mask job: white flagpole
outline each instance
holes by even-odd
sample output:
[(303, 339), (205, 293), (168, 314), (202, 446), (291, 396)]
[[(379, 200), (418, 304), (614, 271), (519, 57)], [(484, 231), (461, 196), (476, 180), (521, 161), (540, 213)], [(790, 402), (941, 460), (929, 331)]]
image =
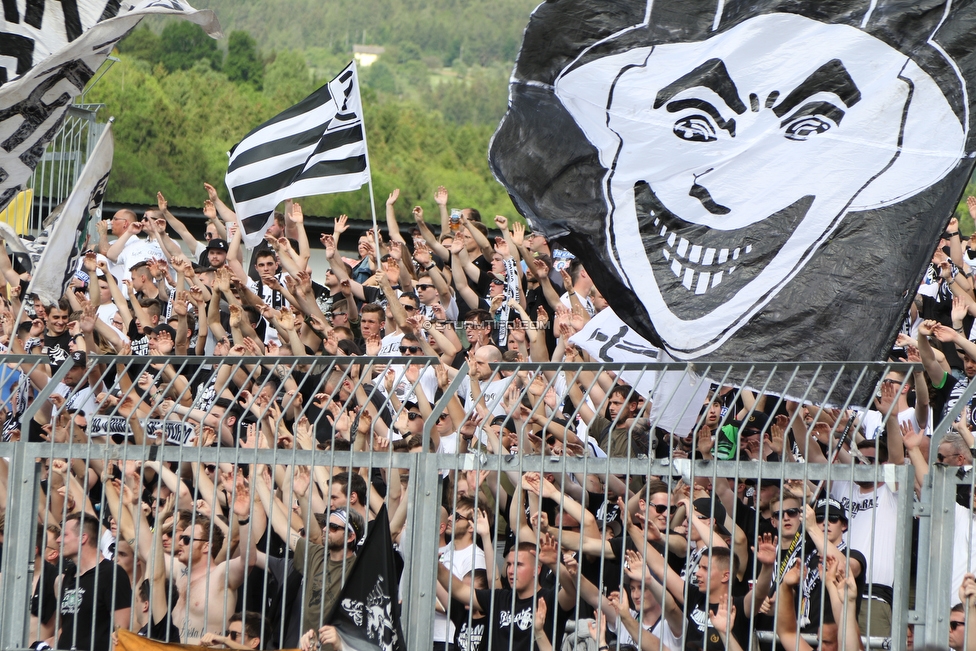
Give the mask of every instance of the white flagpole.
[(379, 231), (376, 214), (374, 194), (372, 180), (372, 168), (369, 157), (365, 121), (365, 109), (361, 97), (360, 86), (358, 74), (358, 67), (354, 59), (352, 63), (355, 74), (358, 103), (363, 112), (362, 122), (363, 140), (366, 162), (369, 173), (368, 185), (374, 238), (375, 255), (376, 265), (376, 271), (380, 271), (380, 248)]

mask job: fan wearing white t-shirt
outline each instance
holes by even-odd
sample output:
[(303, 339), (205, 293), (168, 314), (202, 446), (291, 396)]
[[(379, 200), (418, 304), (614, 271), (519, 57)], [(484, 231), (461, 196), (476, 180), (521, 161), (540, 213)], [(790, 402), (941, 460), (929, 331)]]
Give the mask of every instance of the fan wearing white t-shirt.
[[(898, 522), (897, 485), (886, 483), (831, 481), (830, 496), (840, 502), (847, 511), (849, 525), (845, 538), (847, 545), (863, 554), (867, 564), (865, 574), (868, 593), (872, 601), (869, 609), (865, 602), (860, 609), (858, 620), (861, 631), (870, 636), (888, 637), (891, 633), (891, 613), (895, 572), (895, 562), (893, 541), (896, 537)], [(863, 442), (857, 446), (859, 454), (873, 464), (876, 457), (876, 449), (871, 442)], [(904, 453), (888, 449), (887, 459), (883, 453), (880, 462), (902, 463)], [(870, 631), (867, 625), (870, 610)], [(889, 448), (893, 446), (889, 436)]]
[(443, 550), (440, 557), (441, 562), (447, 567), (451, 568), (456, 577), (462, 578), (474, 570), (487, 569), (484, 551), (475, 544), (474, 507), (473, 499), (469, 497), (459, 497), (455, 505), (454, 513), (450, 515), (451, 535), (451, 541)]
[[(448, 515), (446, 510), (441, 506), (441, 516), (439, 558), (440, 563), (460, 579), (474, 569), (487, 569), (484, 552), (474, 544), (475, 529), (473, 524), (474, 504), (470, 498), (462, 497), (457, 500), (454, 514)], [(448, 619), (447, 614), (438, 610), (435, 614), (434, 625), (434, 642), (452, 642), (455, 635), (454, 624)], [(446, 542), (448, 528), (451, 532), (451, 542)]]
[(515, 376), (505, 377), (493, 371), (492, 364), (502, 363), (502, 353), (496, 346), (486, 345), (477, 349), (473, 354), (469, 354), (469, 376), (463, 379), (459, 391), (461, 395), (465, 396), (467, 410), (471, 410), (479, 400), (483, 400), (486, 408), (490, 411), (493, 416), (506, 416), (507, 412), (504, 407), (502, 397)]
[[(920, 369), (906, 379), (906, 374), (898, 371), (889, 371), (881, 382), (881, 395), (874, 399), (874, 408), (865, 412), (861, 419), (865, 439), (872, 440), (884, 435), (886, 425), (883, 416), (891, 410), (892, 401), (895, 405), (893, 413), (897, 414), (899, 426), (910, 422), (915, 431), (925, 433), (931, 437), (932, 416), (927, 385), (925, 381), (924, 371)], [(915, 407), (909, 406), (907, 395), (915, 388)]]

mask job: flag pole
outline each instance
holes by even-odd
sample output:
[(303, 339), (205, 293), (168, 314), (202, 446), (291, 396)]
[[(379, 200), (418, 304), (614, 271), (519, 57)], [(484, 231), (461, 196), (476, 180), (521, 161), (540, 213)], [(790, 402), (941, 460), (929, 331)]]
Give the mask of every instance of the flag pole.
[(363, 111), (362, 125), (363, 137), (363, 142), (368, 173), (368, 185), (374, 240), (376, 267), (376, 271), (380, 271), (380, 241), (375, 206), (375, 201), (372, 180), (372, 168), (369, 156), (365, 122), (365, 111), (361, 96), (359, 79), (358, 74), (358, 66), (354, 59), (352, 63), (356, 81), (356, 90), (359, 102), (358, 102)]

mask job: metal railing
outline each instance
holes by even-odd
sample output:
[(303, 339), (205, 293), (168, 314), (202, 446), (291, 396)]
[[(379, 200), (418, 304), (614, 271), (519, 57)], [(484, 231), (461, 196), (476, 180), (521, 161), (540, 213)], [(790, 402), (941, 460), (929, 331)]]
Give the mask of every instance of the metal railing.
[[(880, 502), (884, 484), (892, 488), (890, 505), (833, 555), (843, 567), (863, 553), (862, 577), (889, 572), (890, 581), (864, 582), (860, 611), (872, 625), (858, 629), (872, 647), (904, 649), (908, 624), (915, 626), (915, 643), (945, 644), (949, 634), (950, 587), (961, 569), (976, 567), (970, 551), (958, 557), (956, 486), (973, 484), (973, 476), (932, 462), (916, 499), (912, 464), (866, 464), (892, 441), (878, 438), (861, 452), (848, 449), (857, 429), (845, 415), (855, 395), (874, 394), (883, 374), (908, 371), (908, 365), (870, 363), (830, 364), (493, 364), (449, 372), (432, 358), (89, 356), (82, 369), (69, 356), (48, 382), (19, 379), (18, 389), (32, 393), (29, 401), (10, 400), (11, 419), (20, 421), (20, 442), (0, 442), (7, 487), (0, 609), (0, 649), (18, 649), (32, 642), (31, 598), (37, 554), (74, 555), (60, 540), (54, 550), (36, 551), (34, 523), (59, 524), (69, 512), (90, 507), (103, 524), (111, 512), (117, 529), (115, 553), (130, 540), (133, 581), (164, 556), (171, 565), (183, 554), (176, 534), (207, 521), (202, 537), (214, 542), (216, 529), (226, 527), (229, 541), (268, 519), (267, 532), (286, 522), (277, 537), (262, 533), (259, 557), (295, 559), (290, 548), (298, 538), (319, 539), (316, 517), (341, 503), (375, 517), (380, 502), (388, 503), (393, 537), (405, 560), (400, 586), (406, 649), (426, 649), (452, 631), (475, 631), (476, 613), (436, 615), (439, 592), (447, 611), (460, 594), (495, 617), (483, 623), (487, 643), (518, 647), (539, 605), (534, 596), (524, 618), (517, 595), (493, 591), (488, 605), (438, 572), (437, 560), (456, 568), (455, 557), (439, 548), (448, 538), (479, 543), (490, 559), (471, 582), (505, 577), (503, 552), (529, 542), (540, 565), (550, 544), (577, 558), (559, 558), (534, 581), (572, 602), (570, 620), (614, 607), (602, 601), (618, 587), (649, 601), (659, 581), (671, 590), (658, 600), (676, 604), (684, 624), (668, 634), (694, 648), (692, 598), (713, 598), (722, 581), (692, 588), (698, 546), (716, 564), (718, 547), (729, 546), (739, 560), (734, 584), (742, 587), (745, 648), (774, 635), (821, 635), (833, 592), (802, 585), (796, 609), (764, 605), (765, 587), (784, 585), (793, 564), (804, 565), (801, 583), (818, 570), (815, 539), (835, 537), (829, 517), (805, 525), (782, 508), (796, 494), (800, 510), (820, 496), (858, 490)], [(272, 592), (293, 581), (309, 581), (308, 556), (284, 585), (249, 569), (240, 588), (261, 605), (263, 649), (296, 645), (289, 615), (310, 613), (299, 599), (296, 612), (265, 610)], [(175, 514), (168, 550), (157, 555), (159, 516), (169, 492), (190, 515)], [(224, 626), (236, 606), (237, 588), (224, 572), (225, 589), (205, 607)], [(43, 376), (45, 357), (7, 355), (4, 380), (10, 373)], [(649, 568), (641, 573), (619, 557), (625, 548), (604, 542), (622, 533), (634, 543)], [(763, 514), (778, 515), (779, 532), (798, 531), (789, 541), (780, 538), (771, 564)], [(934, 430), (932, 450), (976, 389), (976, 382)], [(826, 405), (802, 404), (813, 377), (819, 386), (844, 386), (823, 396)], [(798, 403), (761, 393), (770, 378), (781, 378)], [(761, 413), (784, 416), (761, 421), (757, 439), (745, 434), (750, 416)], [(244, 542), (230, 542), (226, 559), (251, 558)], [(233, 506), (239, 497), (247, 503), (247, 525), (236, 526)], [(354, 497), (356, 473), (366, 476), (367, 504)], [(815, 432), (830, 463), (817, 462), (809, 433)], [(734, 420), (738, 429), (731, 455), (722, 437)], [(172, 615), (175, 621), (191, 621), (193, 615), (182, 601)], [(618, 377), (647, 390), (612, 392)], [(755, 391), (721, 388), (733, 374)], [(625, 616), (619, 615), (615, 646), (624, 647)], [(562, 624), (546, 621), (544, 632), (557, 641)], [(878, 631), (877, 612), (890, 610), (890, 626)], [(635, 402), (633, 419), (613, 418)], [(638, 648), (648, 630), (640, 626), (632, 640)], [(477, 531), (484, 516), (491, 524), (486, 538)], [(483, 401), (475, 405), (471, 385), (478, 385)], [(913, 521), (919, 522), (918, 547), (912, 541)], [(181, 640), (199, 641), (186, 625)], [(850, 625), (846, 608), (833, 620)], [(43, 594), (34, 609), (45, 612)], [(113, 595), (127, 592), (113, 582)], [(269, 493), (259, 478), (270, 477)]]
[(102, 104), (76, 104), (69, 107), (64, 121), (58, 132), (48, 145), (26, 187), (33, 190), (34, 201), (25, 234), (36, 235), (42, 228), (41, 218), (67, 199), (105, 125), (96, 121), (97, 114)]

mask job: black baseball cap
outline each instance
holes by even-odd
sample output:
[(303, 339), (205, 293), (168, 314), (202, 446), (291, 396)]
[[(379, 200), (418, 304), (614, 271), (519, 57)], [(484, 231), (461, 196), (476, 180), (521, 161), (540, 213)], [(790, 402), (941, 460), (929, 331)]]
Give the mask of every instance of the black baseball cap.
[(160, 323), (152, 329), (152, 333), (157, 334), (164, 333), (168, 333), (175, 343), (176, 337), (176, 333), (175, 329), (171, 326), (165, 323)]
[(814, 511), (817, 517), (827, 518), (834, 516), (838, 517), (848, 523), (848, 516), (846, 510), (840, 502), (831, 498), (825, 498), (817, 501)]
[(763, 432), (766, 428), (768, 424), (768, 417), (765, 413), (756, 411), (750, 414), (748, 418), (740, 422), (739, 427), (740, 436), (744, 435), (757, 434)]
[(727, 516), (727, 511), (718, 499), (700, 498), (693, 501), (693, 506), (695, 511), (712, 519), (714, 531), (724, 536), (732, 535), (724, 526)]
[(215, 239), (210, 240), (205, 250), (219, 250), (224, 252), (228, 251), (228, 245), (227, 241), (223, 239), (219, 239), (215, 238)]

